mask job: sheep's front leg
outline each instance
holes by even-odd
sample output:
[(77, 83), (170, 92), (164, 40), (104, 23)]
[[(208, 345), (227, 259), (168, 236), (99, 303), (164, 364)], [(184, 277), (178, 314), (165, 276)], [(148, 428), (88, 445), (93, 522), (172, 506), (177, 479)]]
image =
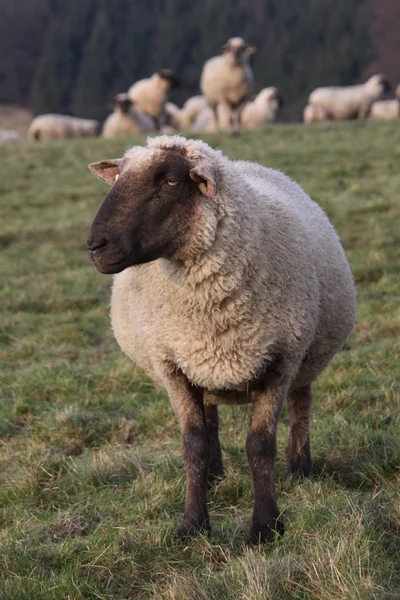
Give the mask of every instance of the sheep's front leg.
[(207, 427), (210, 449), (210, 460), (208, 474), (208, 485), (211, 486), (215, 480), (220, 479), (224, 476), (224, 470), (222, 460), (222, 455), (219, 440), (219, 428), (218, 405), (206, 404), (205, 409)]
[(277, 505), (273, 477), (273, 471), (276, 454), (276, 433), (279, 416), (286, 392), (286, 387), (281, 384), (277, 384), (266, 388), (252, 391), (252, 407), (251, 422), (246, 444), (246, 450), (252, 476), (254, 491), (254, 507), (249, 537), (249, 543), (258, 543), (273, 540), (274, 532), (283, 533), (283, 524), (278, 518), (280, 513)]
[(310, 475), (312, 471), (312, 467), (310, 447), (310, 429), (312, 398), (312, 392), (311, 385), (309, 385), (290, 392), (289, 391), (287, 401), (290, 429), (290, 434), (287, 449), (287, 466), (288, 474), (302, 478)]
[(177, 535), (180, 539), (185, 538), (199, 531), (210, 531), (210, 525), (207, 504), (207, 480), (209, 460), (209, 445), (203, 400), (203, 391), (191, 385), (187, 379), (181, 372), (170, 374), (167, 389), (171, 402), (178, 419), (181, 434), (183, 453), (187, 482), (184, 513)]

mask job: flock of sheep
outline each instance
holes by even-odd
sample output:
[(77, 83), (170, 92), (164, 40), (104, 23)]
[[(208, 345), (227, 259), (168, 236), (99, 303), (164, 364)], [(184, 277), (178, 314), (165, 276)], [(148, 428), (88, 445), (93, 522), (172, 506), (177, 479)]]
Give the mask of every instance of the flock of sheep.
[[(116, 95), (112, 103), (113, 111), (107, 118), (102, 127), (98, 121), (54, 114), (40, 115), (32, 121), (27, 138), (31, 141), (59, 138), (101, 135), (106, 138), (156, 132), (171, 133), (180, 131), (207, 132), (227, 131), (232, 134), (239, 133), (241, 129), (257, 129), (277, 120), (279, 109), (283, 102), (281, 94), (276, 87), (265, 88), (251, 101), (254, 78), (248, 57), (257, 50), (239, 37), (233, 37), (221, 49), (221, 54), (206, 61), (201, 75), (200, 86), (202, 94), (188, 99), (181, 108), (168, 101), (168, 93), (180, 83), (172, 71), (165, 69), (135, 83), (127, 92)], [(314, 90), (310, 95), (303, 116), (305, 123), (330, 120), (343, 120), (368, 117), (377, 120), (386, 120), (400, 117), (400, 84), (396, 91), (396, 98), (392, 100), (380, 100), (389, 89), (389, 84), (383, 75), (375, 74), (365, 84), (343, 87), (325, 87)]]

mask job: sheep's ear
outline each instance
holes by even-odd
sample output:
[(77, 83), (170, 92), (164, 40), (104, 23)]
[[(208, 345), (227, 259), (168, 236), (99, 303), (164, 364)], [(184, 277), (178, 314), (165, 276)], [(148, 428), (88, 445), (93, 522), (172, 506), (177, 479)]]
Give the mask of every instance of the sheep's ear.
[(246, 53), (250, 55), (255, 53), (257, 50), (256, 46), (248, 44), (246, 47)]
[(220, 51), (221, 53), (225, 53), (226, 51), (230, 49), (230, 48), (229, 44), (225, 44), (221, 46)]
[(118, 169), (122, 159), (113, 159), (111, 160), (105, 160), (98, 162), (89, 164), (88, 167), (93, 174), (100, 179), (111, 185), (113, 185), (118, 177), (119, 174)]
[(211, 197), (215, 194), (217, 186), (217, 174), (215, 168), (207, 162), (202, 162), (198, 165), (197, 165), (191, 169), (189, 174), (191, 179), (197, 183), (200, 191), (202, 194), (208, 197)]

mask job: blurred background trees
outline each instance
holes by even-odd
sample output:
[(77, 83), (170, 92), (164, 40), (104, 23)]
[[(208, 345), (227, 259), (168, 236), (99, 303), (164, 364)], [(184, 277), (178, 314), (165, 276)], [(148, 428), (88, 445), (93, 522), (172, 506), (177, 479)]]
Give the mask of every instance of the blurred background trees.
[(400, 0), (229, 0), (30, 0), (15, 0), (3, 6), (0, 24), (0, 101), (31, 106), (35, 113), (58, 112), (102, 119), (109, 111), (107, 104), (116, 93), (127, 90), (131, 84), (161, 68), (171, 68), (181, 77), (182, 85), (171, 98), (178, 103), (199, 92), (199, 78), (204, 61), (218, 52), (221, 45), (231, 36), (240, 35), (257, 46), (258, 50), (253, 59), (256, 84), (256, 91), (268, 85), (278, 85), (286, 99), (285, 117), (289, 120), (299, 118), (308, 93), (319, 85), (349, 84), (363, 80), (373, 72), (384, 71), (395, 85), (400, 82)]

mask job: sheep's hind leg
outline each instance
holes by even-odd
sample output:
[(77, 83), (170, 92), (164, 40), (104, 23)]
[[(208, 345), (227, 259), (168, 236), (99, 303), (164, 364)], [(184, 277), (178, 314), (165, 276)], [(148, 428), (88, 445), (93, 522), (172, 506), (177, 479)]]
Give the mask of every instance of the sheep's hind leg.
[(186, 476), (186, 492), (184, 514), (177, 535), (178, 539), (183, 539), (200, 531), (210, 531), (210, 524), (207, 505), (207, 478), (210, 453), (203, 400), (203, 391), (191, 385), (183, 373), (169, 373), (168, 382), (166, 386), (173, 407), (178, 419), (181, 435)]
[(280, 411), (285, 397), (286, 387), (279, 383), (252, 392), (252, 407), (251, 422), (246, 444), (246, 450), (254, 487), (254, 507), (249, 537), (249, 542), (254, 544), (272, 540), (275, 533), (283, 534), (283, 524), (279, 519), (279, 510), (277, 505), (273, 477), (273, 471), (276, 454), (276, 432)]
[(287, 470), (289, 475), (299, 478), (309, 476), (312, 472), (312, 467), (310, 447), (310, 429), (312, 398), (312, 393), (311, 384), (299, 389), (289, 392), (287, 401), (290, 429), (290, 434), (286, 452), (287, 452)]
[(208, 435), (210, 450), (210, 460), (208, 472), (208, 485), (210, 488), (215, 481), (224, 477), (224, 471), (218, 433), (219, 429), (219, 425), (218, 406), (213, 404), (206, 404), (205, 409)]

